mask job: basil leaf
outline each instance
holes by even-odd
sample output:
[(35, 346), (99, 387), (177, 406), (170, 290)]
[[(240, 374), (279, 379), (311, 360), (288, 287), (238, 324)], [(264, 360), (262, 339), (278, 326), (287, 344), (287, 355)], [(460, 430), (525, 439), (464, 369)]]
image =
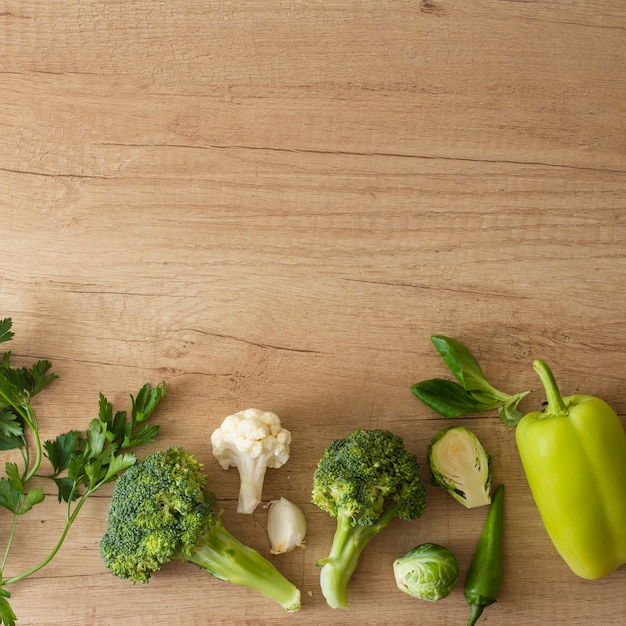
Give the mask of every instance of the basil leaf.
[(435, 335), (430, 338), (435, 347), (454, 376), (465, 390), (470, 391), (474, 390), (493, 391), (476, 359), (467, 347), (457, 340), (441, 335)]
[(507, 394), (493, 387), (487, 380), (479, 364), (468, 348), (459, 341), (442, 335), (432, 335), (430, 339), (458, 383), (441, 379), (433, 379), (414, 384), (411, 388), (413, 392), (419, 399), (444, 417), (456, 417), (472, 413), (478, 413), (498, 408), (501, 421), (508, 425), (516, 425), (523, 415), (517, 408), (518, 404), (528, 393)]
[(458, 384), (448, 380), (440, 379), (431, 379), (414, 384), (411, 388), (412, 392), (424, 403), (441, 415), (447, 418), (451, 418), (473, 413), (483, 412), (501, 406), (502, 402), (497, 400), (487, 401), (478, 399)]

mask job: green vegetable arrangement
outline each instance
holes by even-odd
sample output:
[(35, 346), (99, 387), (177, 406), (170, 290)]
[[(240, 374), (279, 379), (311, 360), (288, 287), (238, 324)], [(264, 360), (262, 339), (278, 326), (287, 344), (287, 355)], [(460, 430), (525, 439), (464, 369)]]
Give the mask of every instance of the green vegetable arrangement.
[[(101, 393), (99, 405), (99, 416), (90, 423), (84, 435), (77, 431), (64, 433), (49, 441), (41, 442), (38, 421), (31, 401), (57, 376), (50, 372), (51, 364), (45, 360), (38, 361), (29, 368), (11, 366), (11, 352), (5, 352), (0, 359), (0, 450), (19, 450), (22, 463), (6, 462), (4, 476), (0, 478), (0, 506), (9, 511), (12, 519), (0, 568), (0, 623), (10, 626), (14, 626), (16, 617), (9, 602), (10, 594), (8, 587), (44, 568), (59, 551), (87, 498), (102, 486), (113, 481), (137, 460), (132, 448), (155, 441), (160, 428), (146, 422), (166, 392), (163, 384), (153, 388), (148, 384), (142, 387), (136, 397), (131, 397), (131, 412), (129, 417), (125, 411), (114, 412), (111, 404)], [(24, 572), (7, 575), (11, 547), (20, 518), (45, 499), (43, 487), (32, 485), (34, 478), (54, 481), (58, 492), (59, 502), (65, 502), (66, 510), (65, 525), (57, 542), (51, 549), (47, 557)], [(11, 318), (0, 321), (0, 342), (8, 342), (13, 336)], [(44, 474), (42, 467), (44, 456), (50, 464), (52, 470)]]
[[(223, 525), (201, 464), (184, 447), (166, 449), (138, 462), (133, 449), (155, 441), (160, 428), (148, 422), (165, 393), (165, 385), (144, 385), (131, 400), (130, 412), (116, 410), (101, 393), (98, 414), (84, 432), (70, 431), (42, 443), (33, 399), (57, 377), (44, 359), (28, 367), (12, 367), (10, 351), (0, 355), (0, 450), (12, 451), (18, 462), (5, 462), (5, 475), (0, 477), (0, 505), (12, 515), (0, 568), (0, 624), (14, 626), (17, 618), (10, 604), (10, 586), (45, 567), (58, 553), (87, 498), (103, 485), (115, 482), (106, 531), (100, 542), (102, 560), (115, 576), (144, 584), (164, 564), (176, 558), (196, 564), (216, 578), (252, 589), (292, 612), (301, 609), (301, 591), (258, 552), (240, 542)], [(431, 340), (456, 380), (431, 379), (412, 385), (413, 394), (445, 418), (497, 409), (504, 424), (516, 427), (516, 443), (528, 482), (546, 529), (556, 549), (573, 572), (586, 580), (604, 577), (626, 563), (626, 433), (618, 417), (606, 402), (589, 394), (562, 397), (550, 368), (541, 359), (532, 363), (548, 396), (546, 410), (523, 415), (517, 406), (529, 392), (509, 394), (492, 387), (470, 350), (457, 340), (436, 334)], [(319, 560), (321, 592), (330, 608), (347, 608), (349, 582), (368, 543), (395, 519), (414, 520), (424, 514), (426, 493), (416, 457), (405, 448), (402, 438), (382, 429), (357, 429), (345, 438), (332, 441), (323, 452), (313, 475), (311, 502), (337, 520), (329, 555)], [(495, 602), (502, 586), (503, 484), (491, 494), (492, 462), (476, 435), (462, 426), (443, 428), (431, 441), (426, 454), (433, 481), (468, 509), (488, 505), (486, 519), (464, 582), (464, 595), (471, 608), (468, 626), (474, 626), (485, 608)], [(20, 518), (44, 500), (44, 482), (52, 481), (65, 508), (65, 525), (47, 557), (24, 572), (7, 574), (12, 546)], [(398, 589), (417, 598), (437, 602), (450, 594), (458, 578), (458, 562), (451, 552), (438, 544), (424, 543), (394, 561), (393, 568)], [(13, 339), (11, 318), (0, 320), (0, 344)], [(302, 545), (307, 520), (299, 516), (300, 534), (289, 545)], [(274, 525), (279, 541), (294, 534), (280, 526)]]
[(418, 474), (419, 466), (417, 458), (405, 448), (402, 439), (388, 431), (357, 429), (346, 438), (333, 441), (324, 451), (316, 468), (313, 479), (312, 502), (337, 520), (337, 524), (329, 556), (319, 561), (321, 590), (329, 606), (333, 608), (348, 608), (348, 584), (364, 549), (371, 539), (384, 529), (396, 518), (413, 521), (423, 514), (425, 506), (425, 487)]
[(107, 530), (101, 541), (101, 555), (106, 566), (118, 577), (144, 583), (165, 563), (178, 559), (196, 564), (218, 579), (250, 588), (277, 602), (287, 611), (300, 610), (300, 591), (279, 572), (273, 565), (255, 550), (241, 543), (224, 526), (220, 517), (213, 512), (215, 496), (207, 490), (207, 476), (194, 456), (182, 448), (170, 448), (152, 454), (126, 471), (116, 482), (110, 505)]
[(562, 398), (551, 370), (542, 360), (535, 360), (533, 366), (543, 384), (548, 402), (544, 412), (532, 412), (524, 417), (516, 406), (528, 392), (510, 394), (494, 391), (468, 348), (456, 340), (438, 335), (432, 338), (436, 348), (459, 383), (435, 379), (415, 384), (412, 389), (418, 398), (446, 418), (498, 408), (503, 422), (516, 427), (516, 443), (529, 486), (547, 532), (557, 551), (575, 574), (586, 579), (595, 579), (608, 575), (626, 562), (626, 434), (618, 416), (606, 402), (593, 396), (581, 394)]

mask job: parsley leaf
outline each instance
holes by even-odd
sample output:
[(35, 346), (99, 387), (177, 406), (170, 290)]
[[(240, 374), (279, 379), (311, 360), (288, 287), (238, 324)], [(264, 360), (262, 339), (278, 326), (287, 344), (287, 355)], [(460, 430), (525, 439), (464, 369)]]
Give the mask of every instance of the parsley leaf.
[(5, 342), (11, 340), (14, 335), (11, 329), (12, 327), (12, 318), (6, 318), (1, 320), (0, 321), (0, 343)]
[[(112, 404), (100, 393), (98, 417), (90, 422), (84, 435), (73, 429), (41, 444), (38, 421), (30, 401), (57, 377), (51, 370), (51, 362), (41, 359), (29, 368), (11, 366), (11, 351), (6, 351), (0, 357), (0, 450), (21, 449), (22, 467), (12, 461), (5, 464), (5, 476), (0, 477), (0, 507), (13, 513), (13, 522), (9, 528), (0, 571), (0, 624), (15, 626), (16, 618), (8, 600), (10, 596), (7, 587), (35, 573), (47, 565), (58, 552), (87, 498), (102, 485), (113, 481), (124, 471), (136, 462), (136, 455), (127, 449), (155, 441), (160, 427), (146, 423), (165, 394), (164, 382), (154, 388), (149, 384), (143, 385), (136, 397), (131, 396), (130, 416), (124, 411), (113, 412)], [(65, 524), (59, 538), (46, 558), (28, 569), (10, 578), (3, 578), (3, 572), (13, 543), (18, 518), (45, 499), (43, 487), (28, 488), (34, 476), (53, 481), (57, 488), (59, 502), (67, 503)], [(13, 337), (11, 318), (0, 319), (0, 343), (8, 341)], [(51, 473), (44, 475), (38, 473), (44, 456), (52, 468)]]
[(53, 468), (55, 476), (68, 468), (71, 457), (75, 451), (80, 434), (78, 431), (69, 431), (69, 432), (58, 435), (55, 440), (49, 440), (43, 443), (45, 454)]
[(17, 516), (21, 515), (27, 512), (35, 505), (43, 501), (45, 497), (44, 491), (41, 487), (37, 487), (30, 490), (26, 493), (22, 490), (15, 488), (11, 481), (5, 478), (0, 478), (0, 506), (9, 510)]
[(9, 405), (0, 402), (0, 450), (5, 450), (17, 448), (23, 444), (23, 425), (20, 418)]
[(5, 626), (15, 626), (17, 618), (10, 605), (6, 597), (0, 595), (0, 623), (5, 624)]
[[(150, 424), (146, 421), (151, 416), (159, 402), (165, 396), (165, 385), (162, 383), (154, 387), (146, 383), (140, 390), (136, 398), (131, 395), (131, 410), (130, 415), (125, 411), (114, 411), (113, 406), (104, 395), (100, 393), (98, 418), (92, 420), (84, 436), (74, 431), (60, 435), (53, 441), (44, 442), (45, 454), (53, 466), (54, 474), (50, 476), (57, 485), (59, 499), (68, 502), (79, 497), (79, 488), (83, 487), (88, 493), (105, 483), (112, 481), (120, 473), (135, 462), (136, 458), (133, 453), (121, 451), (156, 441), (160, 426)], [(62, 479), (59, 475), (66, 469), (68, 475)]]

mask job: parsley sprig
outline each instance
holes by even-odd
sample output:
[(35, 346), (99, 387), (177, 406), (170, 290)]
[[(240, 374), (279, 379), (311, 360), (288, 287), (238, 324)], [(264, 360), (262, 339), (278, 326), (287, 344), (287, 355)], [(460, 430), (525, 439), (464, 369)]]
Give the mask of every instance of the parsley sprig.
[[(22, 462), (6, 462), (4, 476), (0, 477), (0, 507), (8, 510), (13, 517), (0, 566), (0, 624), (15, 626), (16, 617), (9, 603), (10, 594), (7, 587), (27, 577), (45, 567), (59, 551), (87, 498), (104, 485), (112, 482), (137, 461), (133, 448), (156, 441), (160, 426), (148, 422), (165, 392), (164, 382), (154, 387), (147, 382), (131, 400), (130, 412), (115, 410), (104, 395), (100, 394), (98, 417), (92, 420), (84, 433), (73, 430), (59, 435), (53, 440), (41, 442), (37, 418), (31, 400), (58, 376), (51, 372), (51, 362), (41, 359), (29, 368), (11, 366), (11, 352), (5, 352), (0, 358), (0, 450), (19, 450)], [(47, 557), (24, 572), (4, 577), (19, 518), (45, 499), (44, 489), (40, 486), (32, 486), (33, 479), (49, 479), (56, 484), (59, 502), (65, 503), (66, 511), (65, 524), (60, 536)], [(13, 338), (12, 319), (0, 319), (0, 344)], [(51, 472), (40, 473), (44, 456), (50, 464)]]

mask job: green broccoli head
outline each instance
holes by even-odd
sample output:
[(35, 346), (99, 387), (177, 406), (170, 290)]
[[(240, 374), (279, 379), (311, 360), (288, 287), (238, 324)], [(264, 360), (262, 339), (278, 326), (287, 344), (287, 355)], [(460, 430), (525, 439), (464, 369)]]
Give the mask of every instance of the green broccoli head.
[(134, 582), (147, 582), (153, 572), (172, 559), (188, 557), (193, 553), (200, 534), (208, 526), (214, 525), (217, 521), (212, 509), (213, 496), (205, 490), (207, 477), (202, 472), (202, 466), (193, 456), (181, 448), (171, 448), (153, 454), (131, 467), (116, 481), (108, 515), (108, 528), (101, 542), (101, 555), (108, 568), (118, 577), (130, 579)]
[(396, 518), (412, 520), (422, 516), (425, 506), (425, 487), (418, 474), (420, 467), (415, 456), (406, 449), (401, 438), (385, 430), (360, 430), (353, 431), (347, 438), (334, 441), (324, 451), (316, 469), (313, 480), (312, 502), (338, 520), (329, 556), (317, 562), (322, 568), (320, 575), (320, 586), (328, 605), (334, 608), (346, 608), (348, 604), (348, 584), (367, 543)]
[(297, 611), (300, 607), (300, 591), (257, 551), (236, 539), (224, 526), (220, 517), (213, 512), (215, 497), (207, 488), (207, 476), (202, 471), (202, 466), (193, 455), (181, 448), (171, 448), (153, 454), (132, 466), (116, 481), (109, 509), (108, 526), (100, 545), (103, 561), (115, 576), (137, 582), (148, 582), (152, 574), (174, 558), (196, 564), (218, 579), (240, 585), (256, 591), (277, 602), (287, 611)]
[(385, 430), (359, 430), (354, 431), (347, 438), (334, 441), (324, 451), (314, 474), (312, 500), (318, 507), (334, 517), (345, 517), (350, 519), (352, 525), (369, 525), (377, 522), (389, 507), (393, 506), (394, 516), (406, 520), (416, 519), (423, 514), (425, 505), (425, 487), (419, 476), (420, 467), (416, 457), (406, 449), (400, 437)]

